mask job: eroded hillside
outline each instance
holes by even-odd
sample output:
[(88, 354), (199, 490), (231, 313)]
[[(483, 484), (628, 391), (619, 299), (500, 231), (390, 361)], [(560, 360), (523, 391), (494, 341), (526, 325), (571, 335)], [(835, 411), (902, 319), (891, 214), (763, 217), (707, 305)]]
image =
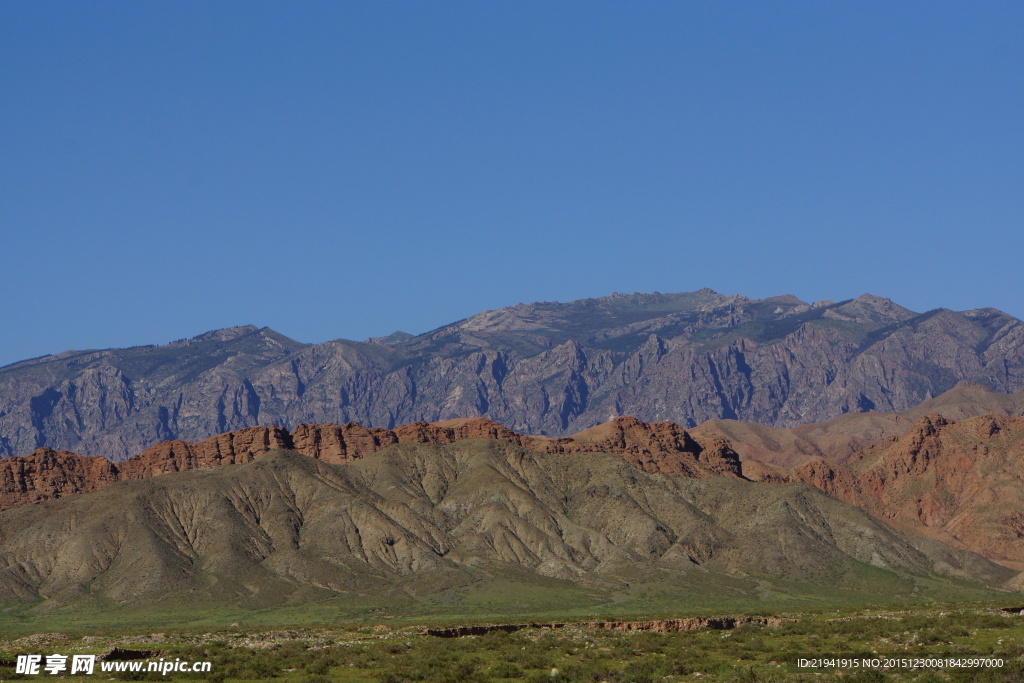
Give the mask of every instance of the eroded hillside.
[(468, 439), (450, 445), (398, 444), (345, 465), (333, 465), (289, 451), (274, 450), (250, 463), (113, 484), (98, 492), (0, 512), (0, 602), (42, 602), (47, 606), (170, 600), (212, 608), (219, 604), (264, 605), (350, 594), (405, 595), (410, 602), (444, 591), (494, 581), (502, 572), (597, 589), (672, 577), (683, 585), (708, 576), (756, 577), (769, 591), (774, 582), (843, 589), (911, 594), (926, 574), (940, 573), (1001, 585), (1015, 573), (976, 556), (904, 535), (809, 486), (760, 484), (729, 477), (694, 478), (641, 472), (610, 454), (541, 454), (492, 439)]

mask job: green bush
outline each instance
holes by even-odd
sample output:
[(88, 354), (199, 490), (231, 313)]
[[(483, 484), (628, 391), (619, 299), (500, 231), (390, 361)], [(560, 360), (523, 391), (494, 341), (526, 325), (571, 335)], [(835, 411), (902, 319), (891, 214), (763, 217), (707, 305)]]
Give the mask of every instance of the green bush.
[(519, 679), (523, 677), (523, 672), (521, 668), (510, 662), (504, 662), (500, 662), (491, 667), (489, 673), (493, 678)]

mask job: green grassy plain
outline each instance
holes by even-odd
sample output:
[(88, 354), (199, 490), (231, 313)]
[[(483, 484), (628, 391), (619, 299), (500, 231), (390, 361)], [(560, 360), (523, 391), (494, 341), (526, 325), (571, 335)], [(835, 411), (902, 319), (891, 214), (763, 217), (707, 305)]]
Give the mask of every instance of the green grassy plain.
[[(762, 613), (793, 620), (774, 626), (746, 624), (731, 630), (704, 629), (678, 633), (639, 631), (619, 632), (587, 627), (574, 620), (653, 616), (649, 613), (627, 613), (626, 609), (593, 615), (559, 616), (569, 623), (560, 628), (528, 628), (512, 633), (497, 632), (460, 638), (439, 638), (422, 633), (427, 626), (519, 623), (529, 621), (524, 614), (459, 619), (454, 616), (390, 618), (382, 612), (368, 612), (357, 618), (310, 622), (315, 614), (306, 612), (301, 625), (266, 627), (271, 615), (251, 614), (252, 620), (229, 626), (153, 630), (67, 622), (60, 631), (0, 635), (0, 662), (12, 662), (18, 654), (104, 654), (114, 647), (158, 651), (164, 660), (212, 661), (211, 674), (101, 673), (64, 680), (83, 680), (336, 681), (457, 683), (464, 681), (607, 681), (611, 683), (693, 680), (734, 681), (840, 680), (849, 681), (1024, 681), (1024, 617), (1004, 613), (998, 608), (1009, 605), (1005, 598), (999, 601), (890, 603), (873, 605), (815, 606), (749, 610), (720, 608), (716, 614)], [(999, 668), (859, 668), (842, 670), (799, 668), (798, 660), (832, 656), (862, 659), (960, 657), (974, 655), (1002, 658)], [(0, 664), (0, 680), (41, 680), (52, 676), (19, 676), (10, 665)], [(676, 617), (710, 613), (708, 609), (657, 615)], [(288, 618), (287, 612), (276, 612), (276, 619)], [(650, 586), (652, 602), (659, 597)]]
[(0, 605), (0, 634), (28, 634), (54, 631), (161, 630), (172, 624), (176, 628), (218, 629), (240, 622), (254, 628), (294, 627), (338, 622), (379, 623), (392, 620), (442, 625), (487, 622), (673, 618), (681, 615), (772, 614), (782, 611), (845, 608), (868, 604), (904, 605), (920, 602), (995, 601), (1013, 600), (1013, 594), (992, 590), (968, 581), (889, 572), (853, 561), (834, 582), (851, 587), (842, 589), (827, 585), (824, 577), (816, 583), (758, 576), (734, 577), (707, 572), (653, 575), (629, 585), (603, 589), (520, 571), (492, 570), (472, 582), (442, 590), (426, 590), (420, 597), (388, 585), (342, 595), (307, 586), (284, 602), (268, 600), (265, 591), (246, 601), (207, 601), (204, 605), (186, 596), (135, 604), (94, 600), (50, 608), (43, 604)]

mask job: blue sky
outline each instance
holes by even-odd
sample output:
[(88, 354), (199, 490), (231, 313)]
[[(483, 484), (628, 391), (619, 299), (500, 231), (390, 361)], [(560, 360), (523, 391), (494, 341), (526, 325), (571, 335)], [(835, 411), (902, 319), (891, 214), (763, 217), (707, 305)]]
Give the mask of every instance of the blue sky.
[(425, 331), (485, 309), (538, 300), (564, 301), (622, 291), (688, 291), (704, 287), (756, 297), (792, 293), (806, 300), (850, 298), (868, 290), (916, 310), (993, 306), (1024, 318), (1024, 268), (1024, 2), (857, 2), (181, 2), (0, 2), (0, 224), (3, 236), (0, 363), (70, 349), (161, 343), (220, 327), (253, 323), (306, 342)]

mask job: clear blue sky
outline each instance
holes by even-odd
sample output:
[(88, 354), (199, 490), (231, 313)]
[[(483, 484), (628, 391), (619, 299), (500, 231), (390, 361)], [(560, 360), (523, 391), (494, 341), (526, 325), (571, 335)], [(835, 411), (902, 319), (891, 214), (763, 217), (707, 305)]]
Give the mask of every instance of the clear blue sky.
[(916, 310), (993, 306), (1024, 318), (1024, 2), (1008, 2), (352, 2), (52, 2), (0, 2), (0, 222), (2, 237), (0, 363), (70, 349), (161, 343), (220, 327), (251, 323), (309, 342), (428, 330), (485, 309), (538, 300), (568, 300), (623, 291), (687, 291), (704, 287), (756, 297), (791, 293), (808, 300), (878, 293)]

